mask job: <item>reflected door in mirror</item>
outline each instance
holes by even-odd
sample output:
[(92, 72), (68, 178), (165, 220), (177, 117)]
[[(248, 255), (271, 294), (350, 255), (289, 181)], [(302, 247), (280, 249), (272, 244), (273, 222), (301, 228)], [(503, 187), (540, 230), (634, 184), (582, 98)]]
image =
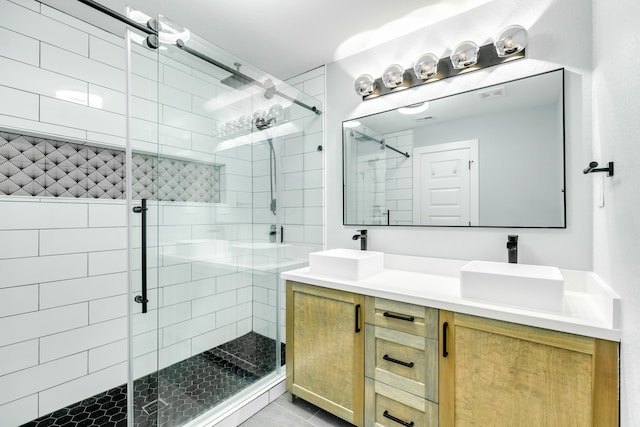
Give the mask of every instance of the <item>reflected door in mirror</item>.
[(414, 202), (413, 225), (450, 226), (467, 226), (478, 225), (477, 144), (477, 140), (470, 140), (453, 143), (422, 147), (414, 149), (413, 153), (414, 165)]

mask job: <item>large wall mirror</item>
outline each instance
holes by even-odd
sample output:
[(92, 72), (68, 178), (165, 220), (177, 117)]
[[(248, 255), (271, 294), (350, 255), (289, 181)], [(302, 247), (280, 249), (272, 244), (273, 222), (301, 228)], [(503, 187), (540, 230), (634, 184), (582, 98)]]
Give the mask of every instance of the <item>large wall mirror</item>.
[(562, 228), (566, 227), (565, 201), (564, 110), (563, 92), (564, 70), (554, 71), (421, 103), (343, 122), (343, 163), (344, 225), (367, 225)]

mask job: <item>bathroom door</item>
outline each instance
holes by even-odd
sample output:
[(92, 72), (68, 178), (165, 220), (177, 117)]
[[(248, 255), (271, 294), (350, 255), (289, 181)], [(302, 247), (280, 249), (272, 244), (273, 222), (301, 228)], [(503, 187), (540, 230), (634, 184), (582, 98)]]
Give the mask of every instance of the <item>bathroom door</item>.
[(460, 142), (421, 147), (414, 149), (414, 208), (413, 221), (414, 225), (456, 226), (469, 226), (478, 224), (478, 217), (477, 140), (469, 140)]

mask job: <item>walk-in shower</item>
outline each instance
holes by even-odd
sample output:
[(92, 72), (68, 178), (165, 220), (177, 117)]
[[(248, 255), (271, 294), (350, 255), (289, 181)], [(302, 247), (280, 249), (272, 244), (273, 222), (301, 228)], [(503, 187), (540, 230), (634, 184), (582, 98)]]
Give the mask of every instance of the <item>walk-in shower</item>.
[[(321, 152), (315, 150), (321, 130), (320, 103), (165, 18), (128, 12), (129, 20), (88, 0), (78, 1), (129, 24), (125, 35), (116, 35), (34, 0), (0, 0), (1, 8), (11, 19), (0, 21), (0, 27), (34, 21), (51, 31), (26, 29), (9, 28), (28, 51), (0, 59), (7, 72), (0, 75), (0, 87), (12, 87), (16, 118), (0, 113), (0, 241), (12, 250), (0, 250), (0, 426), (206, 426), (231, 414), (258, 391), (264, 392), (284, 379), (284, 307), (279, 272), (305, 264), (308, 252), (321, 248), (317, 220), (307, 227), (301, 214), (321, 210)], [(23, 110), (22, 104), (38, 103), (38, 115)], [(303, 208), (304, 197), (315, 202), (312, 208)]]

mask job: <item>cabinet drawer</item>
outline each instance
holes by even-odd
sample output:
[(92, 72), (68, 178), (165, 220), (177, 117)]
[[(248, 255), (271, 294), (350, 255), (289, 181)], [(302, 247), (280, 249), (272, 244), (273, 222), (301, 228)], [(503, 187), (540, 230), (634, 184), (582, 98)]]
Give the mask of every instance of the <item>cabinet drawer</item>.
[(368, 297), (365, 316), (365, 322), (416, 335), (427, 337), (438, 340), (438, 310), (417, 305), (373, 297)]
[(412, 426), (419, 427), (433, 427), (438, 426), (438, 405), (427, 400), (371, 379), (366, 379), (365, 414), (365, 426), (404, 427)]
[(438, 402), (438, 342), (434, 340), (420, 336), (409, 334), (378, 326), (367, 324), (365, 328), (365, 375), (368, 377), (429, 400)]

